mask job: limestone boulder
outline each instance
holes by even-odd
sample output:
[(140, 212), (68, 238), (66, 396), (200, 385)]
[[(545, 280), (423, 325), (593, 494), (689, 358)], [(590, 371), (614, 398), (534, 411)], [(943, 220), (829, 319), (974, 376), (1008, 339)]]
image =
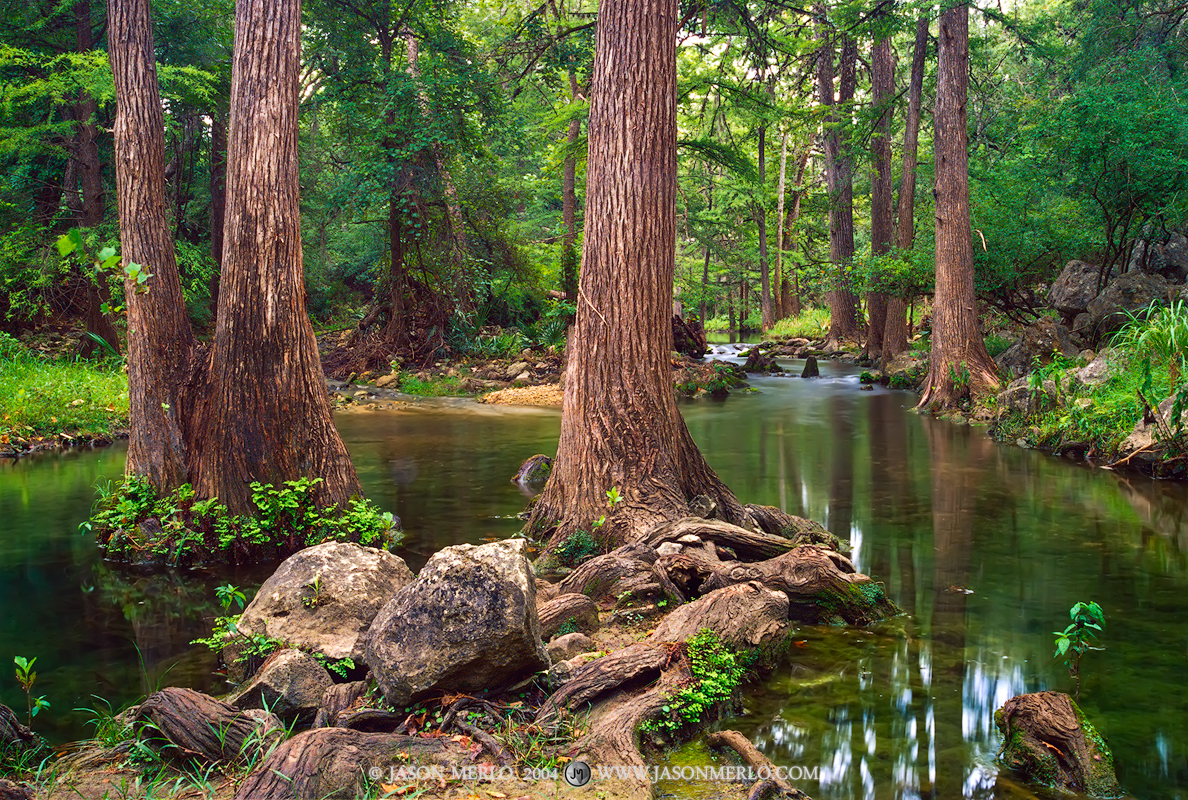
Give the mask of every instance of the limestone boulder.
[[(332, 660), (347, 658), (360, 662), (364, 653), (363, 637), (380, 609), (404, 587), (413, 581), (414, 576), (402, 559), (388, 552), (352, 543), (328, 542), (298, 552), (284, 561), (272, 576), (267, 579), (241, 617), (237, 627), (246, 634), (264, 634), (293, 646), (321, 654)], [(223, 654), (234, 679), (243, 680), (243, 673), (233, 674), (240, 647), (233, 640)]]
[(367, 634), (365, 660), (390, 704), (398, 708), (429, 691), (473, 692), (507, 686), (549, 666), (536, 607), (534, 576), (524, 539), (514, 539), (477, 546), (463, 545), (446, 548), (432, 557), (414, 582), (404, 588), (380, 610)]
[(556, 664), (581, 654), (597, 650), (597, 646), (593, 640), (585, 634), (580, 632), (573, 632), (557, 637), (546, 646), (552, 663)]
[(299, 721), (307, 723), (316, 715), (324, 693), (333, 683), (331, 676), (319, 662), (307, 653), (296, 649), (284, 649), (272, 655), (251, 680), (227, 699), (231, 705), (242, 710), (253, 708), (266, 709), (288, 722)]
[(1179, 232), (1173, 232), (1161, 240), (1143, 241), (1136, 243), (1131, 252), (1127, 270), (1162, 274), (1172, 282), (1182, 282), (1188, 278), (1188, 237)]
[(1140, 272), (1127, 272), (1112, 280), (1101, 294), (1088, 304), (1087, 308), (1093, 333), (1099, 341), (1122, 328), (1133, 313), (1148, 306), (1154, 300), (1167, 298), (1169, 283), (1161, 276)]
[(1100, 271), (1100, 267), (1077, 260), (1069, 262), (1048, 291), (1047, 300), (1049, 305), (1065, 316), (1066, 322), (1086, 310), (1089, 304), (1098, 294), (1097, 285)]
[(1051, 363), (1055, 354), (1059, 354), (1069, 359), (1076, 359), (1080, 352), (1080, 343), (1075, 340), (1067, 327), (1050, 319), (1042, 319), (1024, 329), (1019, 340), (995, 359), (996, 363), (1003, 374), (1012, 378), (1017, 378), (1030, 372), (1037, 360), (1042, 364)]

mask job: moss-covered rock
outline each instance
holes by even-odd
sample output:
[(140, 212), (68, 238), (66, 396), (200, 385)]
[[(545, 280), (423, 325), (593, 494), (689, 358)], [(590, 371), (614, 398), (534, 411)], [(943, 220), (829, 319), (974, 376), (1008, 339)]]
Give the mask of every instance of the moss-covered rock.
[(1080, 792), (1095, 798), (1116, 798), (1124, 795), (1115, 776), (1111, 751), (1075, 702), (1065, 693), (1039, 692), (1014, 697), (995, 713), (995, 722), (1004, 740), (997, 757), (1000, 764), (1021, 774), (1028, 781), (1063, 790)]

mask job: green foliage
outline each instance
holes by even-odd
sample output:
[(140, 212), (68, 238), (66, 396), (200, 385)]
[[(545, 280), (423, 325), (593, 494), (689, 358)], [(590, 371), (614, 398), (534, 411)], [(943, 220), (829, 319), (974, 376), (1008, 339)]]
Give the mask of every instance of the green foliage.
[(695, 378), (674, 385), (675, 392), (680, 396), (693, 397), (703, 391), (715, 395), (723, 395), (732, 390), (746, 385), (746, 374), (739, 366), (717, 362), (713, 364), (711, 376), (706, 379)]
[(601, 546), (591, 534), (584, 530), (578, 530), (573, 533), (560, 544), (555, 550), (555, 556), (558, 563), (564, 566), (574, 567), (586, 559), (601, 552)]
[(1132, 361), (1166, 369), (1173, 384), (1178, 384), (1180, 376), (1188, 373), (1188, 302), (1177, 300), (1166, 305), (1158, 301), (1132, 315), (1128, 322), (1113, 339), (1113, 346), (1127, 354)]
[(43, 696), (33, 697), (32, 688), (36, 680), (37, 675), (33, 667), (37, 657), (30, 659), (20, 656), (15, 656), (14, 661), (16, 678), (26, 695), (27, 703), (27, 712), (28, 726), (32, 728), (32, 720), (42, 709), (50, 707), (50, 702)]
[(693, 682), (670, 696), (662, 707), (663, 716), (647, 721), (641, 726), (642, 730), (652, 733), (676, 733), (687, 726), (699, 722), (711, 708), (732, 702), (735, 693), (750, 665), (750, 658), (734, 653), (726, 647), (712, 630), (703, 629), (687, 641), (685, 646)]
[(126, 377), (117, 361), (96, 362), (73, 359), (53, 360), (30, 352), (6, 334), (0, 333), (0, 439), (42, 437), (64, 432), (85, 437), (107, 435), (127, 424), (129, 397)]
[(799, 315), (778, 321), (772, 328), (766, 331), (766, 335), (775, 338), (795, 338), (818, 339), (827, 335), (830, 322), (829, 310), (825, 308), (807, 307)]
[[(95, 531), (108, 558), (138, 563), (163, 563), (174, 567), (216, 562), (231, 563), (252, 562), (266, 556), (279, 556), (326, 541), (356, 541), (367, 545), (392, 547), (402, 539), (391, 512), (382, 512), (367, 500), (351, 499), (341, 508), (336, 504), (322, 509), (316, 506), (314, 492), (320, 478), (285, 481), (280, 487), (256, 482), (251, 483), (254, 514), (232, 515), (216, 498), (198, 499), (188, 484), (160, 498), (147, 482), (135, 476), (126, 477), (114, 490), (102, 493), (92, 518), (79, 526), (83, 531)], [(219, 598), (228, 606), (239, 599), (233, 593)]]
[(1008, 338), (992, 334), (985, 337), (984, 341), (988, 354), (993, 358), (999, 356), (1013, 345), (1014, 341)]
[(409, 394), (429, 397), (452, 396), (461, 396), (469, 393), (462, 388), (460, 379), (453, 376), (431, 376), (427, 378), (422, 378), (412, 374), (405, 373), (401, 375), (398, 383), (400, 391)]
[(1085, 653), (1092, 649), (1102, 649), (1091, 646), (1090, 640), (1096, 638), (1104, 623), (1104, 614), (1100, 606), (1095, 602), (1078, 602), (1070, 610), (1071, 623), (1063, 630), (1054, 632), (1056, 649), (1054, 655), (1064, 661), (1075, 683), (1075, 696), (1078, 703), (1080, 699), (1081, 678), (1080, 673), (1081, 661)]

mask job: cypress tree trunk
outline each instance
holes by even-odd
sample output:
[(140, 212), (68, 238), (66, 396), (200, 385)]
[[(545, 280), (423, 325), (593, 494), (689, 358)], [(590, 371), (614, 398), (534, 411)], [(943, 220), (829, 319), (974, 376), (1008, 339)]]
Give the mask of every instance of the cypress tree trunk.
[(818, 53), (818, 82), (819, 102), (828, 108), (823, 136), (826, 159), (826, 178), (830, 201), (830, 260), (833, 266), (832, 285), (827, 294), (831, 317), (829, 334), (825, 349), (838, 349), (844, 341), (856, 341), (859, 335), (858, 318), (858, 304), (848, 272), (854, 253), (853, 206), (853, 165), (848, 138), (850, 107), (856, 86), (856, 46), (853, 39), (844, 36), (839, 62), (837, 96), (834, 86), (833, 44), (828, 32), (823, 6), (817, 6), (822, 46)]
[[(605, 513), (607, 522), (598, 532), (611, 546), (627, 541), (654, 523), (688, 514), (690, 498), (703, 493), (717, 500), (722, 519), (748, 523), (749, 515), (705, 463), (677, 410), (671, 382), (671, 324), (675, 242), (676, 142), (676, 0), (607, 0), (601, 5), (592, 87), (585, 233), (577, 319), (571, 332), (563, 417), (556, 464), (528, 527), (551, 536), (553, 546), (578, 529), (593, 530), (592, 524)], [(607, 491), (616, 488), (624, 501), (608, 509)]]
[(251, 481), (277, 483), (302, 475), (323, 477), (316, 494), (321, 503), (343, 502), (362, 490), (333, 422), (312, 327), (304, 307), (297, 151), (298, 74), (300, 45), (300, 6), (298, 0), (238, 0), (236, 13), (225, 219), (224, 265), (217, 324), (208, 360), (208, 393), (198, 410), (193, 452), (195, 485), (200, 496), (219, 496), (234, 513), (249, 507)]
[[(921, 119), (922, 91), (929, 24), (928, 16), (921, 16), (916, 23), (913, 59), (909, 87), (909, 102), (904, 134), (902, 175), (898, 203), (897, 247), (901, 250), (912, 250), (914, 239), (914, 210), (919, 127)], [(884, 369), (893, 357), (907, 350), (907, 306), (903, 298), (895, 296), (889, 298), (883, 342), (882, 364)]]
[(109, 51), (117, 102), (114, 136), (122, 257), (125, 265), (136, 263), (152, 275), (141, 291), (131, 277), (125, 283), (128, 330), (128, 365), (131, 427), (126, 473), (144, 478), (163, 493), (188, 481), (188, 415), (193, 408), (186, 387), (193, 370), (194, 339), (184, 304), (166, 212), (164, 122), (157, 78), (149, 0), (109, 0)]
[(935, 113), (936, 283), (934, 302), (930, 369), (919, 406), (923, 408), (942, 409), (956, 406), (969, 396), (998, 387), (997, 367), (986, 351), (977, 317), (969, 201), (966, 108), (968, 76), (968, 5), (958, 5), (943, 12), (940, 23), (937, 100)]
[[(872, 50), (872, 68), (873, 100), (876, 111), (880, 114), (871, 141), (872, 158), (874, 171), (871, 188), (871, 250), (873, 257), (890, 252), (893, 236), (893, 198), (890, 133), (892, 110), (891, 105), (894, 95), (894, 65), (890, 37), (884, 36), (875, 41)], [(881, 292), (872, 292), (867, 295), (869, 321), (866, 354), (875, 359), (881, 354), (888, 307), (888, 296)]]

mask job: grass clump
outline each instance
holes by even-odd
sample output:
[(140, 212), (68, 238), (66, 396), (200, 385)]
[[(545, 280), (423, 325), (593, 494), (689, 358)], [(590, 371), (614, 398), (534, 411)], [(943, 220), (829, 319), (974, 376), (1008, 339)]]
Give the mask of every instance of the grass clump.
[(107, 435), (127, 425), (129, 409), (128, 383), (119, 360), (89, 361), (78, 359), (50, 359), (30, 352), (9, 335), (0, 332), (0, 440), (50, 436), (65, 432), (74, 435)]
[(822, 338), (828, 334), (830, 319), (829, 310), (824, 308), (806, 308), (799, 315), (778, 321), (774, 326), (766, 331), (765, 335), (775, 338), (796, 338), (817, 339)]
[(282, 558), (300, 549), (327, 541), (353, 541), (375, 546), (393, 546), (401, 540), (397, 521), (390, 512), (382, 512), (368, 500), (351, 499), (344, 508), (336, 504), (322, 509), (315, 504), (315, 489), (321, 478), (286, 481), (279, 487), (255, 482), (251, 483), (254, 514), (234, 515), (216, 498), (199, 499), (191, 485), (185, 485), (160, 497), (149, 483), (131, 475), (113, 486), (102, 487), (93, 518), (79, 525), (82, 530), (95, 532), (107, 558), (123, 562), (187, 567), (215, 563), (243, 564)]
[(461, 380), (453, 376), (422, 376), (410, 374), (402, 374), (399, 380), (399, 390), (407, 394), (430, 397), (451, 396), (461, 396), (471, 394), (463, 388)]

